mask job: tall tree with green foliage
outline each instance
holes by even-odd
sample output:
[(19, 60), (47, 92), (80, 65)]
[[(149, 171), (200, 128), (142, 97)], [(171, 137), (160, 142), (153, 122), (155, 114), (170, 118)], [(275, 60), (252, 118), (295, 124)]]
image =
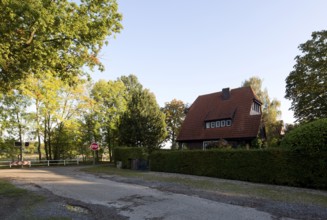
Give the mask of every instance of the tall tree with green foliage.
[(166, 136), (166, 131), (165, 116), (161, 111), (159, 106), (153, 93), (146, 89), (141, 90), (134, 90), (131, 95), (128, 101), (127, 108), (126, 112), (122, 115), (121, 120), (119, 127), (120, 141), (122, 145), (134, 147), (144, 147), (151, 151), (156, 148), (160, 148), (160, 144), (165, 140)]
[(51, 139), (52, 145), (53, 157), (55, 160), (65, 158), (69, 155), (72, 155), (72, 148), (75, 148), (74, 143), (75, 135), (76, 137), (75, 131), (79, 129), (79, 125), (77, 120), (81, 115), (81, 110), (84, 108), (85, 104), (86, 97), (84, 97), (84, 92), (85, 86), (82, 80), (78, 85), (72, 87), (64, 83), (58, 91), (57, 89), (58, 99), (57, 101), (59, 108), (55, 109), (52, 117), (53, 121), (53, 125), (55, 128)]
[(85, 105), (85, 99), (84, 90), (85, 88), (83, 80), (77, 81), (79, 83), (74, 86), (70, 86), (59, 78), (52, 75), (50, 71), (45, 71), (42, 78), (38, 78), (31, 74), (26, 80), (26, 83), (20, 87), (23, 92), (23, 94), (31, 99), (35, 108), (33, 115), (34, 122), (30, 128), (34, 133), (38, 141), (37, 147), (40, 160), (41, 158), (41, 139), (43, 139), (44, 145), (45, 155), (47, 159), (59, 159), (60, 157), (64, 157), (69, 147), (65, 142), (69, 140), (64, 141), (62, 137), (67, 134), (67, 131), (69, 127), (76, 129), (77, 119)]
[(291, 108), (294, 112), (294, 116), (298, 122), (308, 122), (322, 118), (327, 118), (327, 44), (327, 30), (312, 33), (312, 39), (298, 46), (302, 54), (295, 57), (296, 64), (294, 66), (294, 70), (290, 72), (289, 76), (286, 79), (286, 93), (285, 98), (290, 99), (292, 102)]
[(103, 139), (102, 142), (108, 147), (110, 160), (112, 160), (112, 151), (118, 140), (118, 126), (122, 115), (126, 109), (126, 99), (125, 95), (127, 91), (123, 82), (118, 80), (116, 81), (109, 81), (101, 80), (96, 82), (92, 90), (91, 95), (95, 102), (95, 113), (100, 124), (100, 127)]
[(267, 140), (268, 146), (275, 146), (279, 140), (280, 136), (281, 129), (283, 125), (283, 122), (279, 119), (281, 115), (280, 107), (280, 103), (281, 102), (276, 99), (271, 100), (268, 94), (268, 93), (267, 89), (262, 90), (262, 79), (258, 77), (252, 77), (247, 80), (246, 80), (242, 83), (242, 87), (250, 86), (258, 97), (262, 103), (262, 122), (265, 127), (266, 131)]
[(44, 71), (49, 71), (54, 75), (72, 84), (76, 83), (76, 76), (84, 75), (82, 67), (87, 66), (91, 68), (98, 66), (101, 71), (104, 68), (98, 58), (99, 52), (104, 44), (108, 44), (107, 37), (119, 33), (122, 27), (120, 22), (123, 17), (118, 12), (118, 5), (116, 0), (81, 0), (79, 4), (72, 1), (64, 0), (4, 0), (0, 2), (0, 71), (1, 89), (5, 91), (11, 88), (16, 88), (19, 84), (23, 83), (28, 75), (35, 74), (41, 78)]
[(167, 137), (171, 143), (171, 149), (176, 149), (176, 138), (178, 134), (182, 124), (185, 118), (186, 114), (185, 115), (186, 105), (183, 101), (174, 99), (170, 102), (166, 102), (164, 108), (163, 106), (162, 110), (165, 115), (165, 120), (167, 127), (168, 136)]
[(30, 100), (25, 96), (21, 94), (19, 90), (13, 90), (3, 95), (0, 101), (0, 105), (2, 106), (2, 114), (1, 116), (2, 122), (1, 124), (8, 134), (10, 138), (14, 139), (15, 141), (20, 143), (19, 150), (19, 160), (23, 160), (23, 152), (24, 142), (26, 141), (25, 136), (28, 130), (29, 115), (27, 112), (27, 108), (30, 104)]
[(124, 90), (126, 91), (125, 96), (126, 100), (130, 100), (133, 93), (137, 91), (141, 91), (143, 88), (143, 86), (139, 81), (136, 75), (132, 74), (131, 74), (127, 76), (122, 76), (117, 79), (119, 81), (123, 82), (123, 85), (124, 83), (126, 89)]

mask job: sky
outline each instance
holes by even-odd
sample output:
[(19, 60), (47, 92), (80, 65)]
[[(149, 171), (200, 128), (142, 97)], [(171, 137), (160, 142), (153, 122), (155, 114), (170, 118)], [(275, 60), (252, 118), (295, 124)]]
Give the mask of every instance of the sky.
[(101, 79), (114, 80), (123, 75), (133, 74), (137, 76), (141, 84), (155, 94), (158, 104), (162, 107), (165, 103), (175, 99), (181, 100), (185, 103), (192, 104), (199, 95), (218, 92), (227, 87), (232, 89), (240, 87), (242, 82), (253, 76), (263, 79), (263, 88), (267, 89), (271, 99), (275, 98), (281, 102), (282, 119), (286, 123), (294, 123), (293, 112), (289, 110), (292, 101), (285, 99), (285, 79), (293, 69), (295, 62), (294, 58), (302, 53), (297, 47), (310, 39), (312, 32), (326, 29), (327, 21), (327, 0), (321, 0), (200, 0), (118, 0), (119, 10), (123, 15), (122, 24), (124, 28), (121, 33), (109, 38), (109, 45), (103, 48), (100, 54), (100, 60), (105, 66), (105, 72), (96, 71), (90, 74), (94, 81)]

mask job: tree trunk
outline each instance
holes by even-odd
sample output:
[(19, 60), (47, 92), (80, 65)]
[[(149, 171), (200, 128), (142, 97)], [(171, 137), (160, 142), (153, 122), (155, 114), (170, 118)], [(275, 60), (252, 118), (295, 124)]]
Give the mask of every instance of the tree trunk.
[(47, 117), (45, 117), (44, 128), (44, 147), (46, 155), (46, 159), (49, 160), (48, 144), (47, 143)]
[(48, 117), (47, 123), (48, 123), (47, 127), (48, 131), (47, 130), (48, 134), (48, 144), (49, 154), (49, 158), (50, 160), (54, 159), (52, 157), (52, 152), (51, 139), (51, 135), (50, 120), (51, 119), (49, 114)]
[(20, 120), (18, 112), (16, 115), (18, 124), (19, 132), (19, 139), (21, 144), (20, 147), (20, 152), (18, 160), (21, 161), (23, 160), (23, 145), (22, 130), (21, 122)]
[(109, 159), (111, 163), (112, 161), (112, 146), (113, 142), (110, 136), (111, 132), (110, 133), (110, 129), (108, 126), (107, 131), (107, 136), (108, 134), (107, 139), (108, 149), (109, 155)]
[(175, 133), (173, 130), (172, 134), (172, 138), (171, 141), (172, 139), (172, 144), (171, 149), (174, 150), (176, 149), (176, 143), (175, 138), (176, 140)]
[(43, 159), (42, 158), (41, 151), (41, 143), (40, 130), (39, 115), (39, 101), (40, 100), (36, 99), (36, 114), (37, 130), (38, 146), (37, 148), (38, 152), (39, 160)]

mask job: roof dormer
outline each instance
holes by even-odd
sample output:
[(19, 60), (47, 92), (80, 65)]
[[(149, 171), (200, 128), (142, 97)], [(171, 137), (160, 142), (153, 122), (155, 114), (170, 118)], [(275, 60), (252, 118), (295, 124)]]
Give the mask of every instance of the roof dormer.
[(261, 103), (256, 100), (254, 100), (251, 106), (250, 115), (260, 115), (261, 113)]

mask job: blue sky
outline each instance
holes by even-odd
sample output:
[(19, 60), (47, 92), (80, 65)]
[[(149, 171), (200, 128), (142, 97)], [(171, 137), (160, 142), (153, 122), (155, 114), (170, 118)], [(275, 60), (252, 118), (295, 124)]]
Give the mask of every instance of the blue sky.
[(102, 50), (100, 57), (106, 68), (104, 72), (95, 72), (91, 74), (94, 81), (101, 79), (113, 80), (123, 75), (135, 74), (143, 86), (151, 90), (156, 96), (159, 105), (161, 106), (175, 98), (190, 104), (200, 95), (216, 92), (226, 87), (235, 88), (240, 87), (242, 82), (252, 76), (257, 76), (263, 79), (263, 87), (267, 89), (271, 98), (275, 98), (281, 101), (282, 119), (287, 123), (293, 123), (293, 113), (289, 110), (291, 102), (285, 99), (285, 80), (295, 64), (294, 57), (300, 54), (298, 46), (311, 38), (311, 32), (326, 29), (327, 13), (327, 0), (245, 0), (204, 0), (200, 1), (190, 0), (119, 0), (119, 10), (123, 15), (122, 23), (124, 28), (120, 34), (109, 39), (109, 45)]

